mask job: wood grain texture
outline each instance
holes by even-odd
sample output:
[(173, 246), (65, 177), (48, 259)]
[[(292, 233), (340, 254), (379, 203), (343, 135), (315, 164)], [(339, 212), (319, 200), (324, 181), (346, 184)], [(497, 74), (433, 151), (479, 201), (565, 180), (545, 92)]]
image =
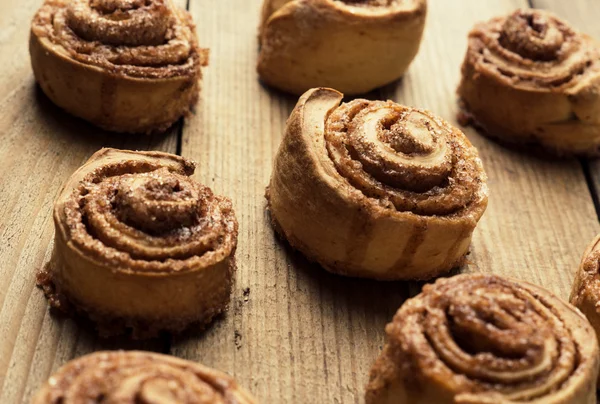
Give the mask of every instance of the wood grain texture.
[[(296, 99), (260, 86), (255, 71), (260, 0), (213, 1), (189, 0), (202, 46), (211, 47), (211, 64), (206, 68), (201, 99), (194, 115), (183, 126), (181, 153), (198, 161), (197, 178), (218, 193), (232, 197), (240, 226), (236, 283), (229, 312), (203, 333), (191, 332), (173, 339), (170, 353), (230, 372), (264, 403), (361, 403), (369, 369), (384, 343), (384, 327), (407, 296), (418, 292), (422, 284), (369, 282), (330, 275), (292, 251), (273, 234), (265, 211), (264, 190), (271, 172), (271, 162)], [(0, 60), (11, 60), (4, 76), (0, 76), (0, 134), (0, 281), (0, 403), (25, 402), (54, 369), (73, 358), (98, 349), (134, 348), (163, 349), (164, 340), (141, 345), (120, 339), (98, 340), (92, 331), (74, 321), (50, 316), (43, 294), (34, 287), (35, 271), (48, 260), (53, 234), (51, 211), (53, 200), (67, 177), (101, 146), (176, 151), (177, 128), (165, 137), (128, 137), (109, 135), (65, 114), (52, 105), (34, 85), (27, 51), (28, 23), (40, 0), (27, 0), (18, 6), (0, 2)], [(469, 264), (462, 270), (492, 272), (530, 280), (566, 297), (582, 251), (599, 227), (581, 167), (576, 161), (555, 162), (539, 160), (498, 146), (469, 129), (464, 130), (479, 149), (490, 179), (490, 205), (475, 234)], [(386, 98), (431, 110), (456, 124), (455, 90), (466, 45), (466, 36), (473, 23), (527, 5), (521, 0), (430, 0), (428, 21), (422, 49), (404, 80), (368, 95), (374, 98)]]
[[(51, 213), (53, 202), (64, 182), (95, 151), (104, 146), (134, 149), (176, 151), (179, 125), (163, 136), (138, 136), (109, 134), (65, 113), (50, 102), (36, 85), (31, 70), (28, 49), (29, 25), (35, 11), (41, 4), (42, 0), (30, 0), (22, 2), (0, 2), (0, 60), (8, 61), (0, 78), (0, 131), (2, 138), (0, 146), (0, 241), (0, 360), (0, 403), (28, 402), (29, 398), (53, 371), (70, 359), (100, 349), (132, 348), (163, 349), (164, 341), (153, 341), (141, 344), (131, 343), (122, 339), (100, 340), (88, 326), (81, 326), (72, 320), (50, 315), (43, 293), (35, 287), (35, 273), (48, 259), (51, 251), (54, 230)], [(178, 1), (179, 5), (185, 7), (185, 1)]]
[[(270, 175), (271, 162), (296, 99), (260, 86), (255, 71), (259, 0), (241, 1), (235, 11), (207, 0), (192, 0), (190, 8), (198, 23), (201, 41), (212, 49), (212, 64), (205, 77), (203, 99), (194, 118), (188, 121), (184, 129), (182, 154), (200, 161), (199, 178), (215, 190), (232, 198), (241, 225), (235, 290), (230, 312), (203, 335), (188, 335), (173, 340), (172, 353), (219, 368), (233, 375), (264, 402), (360, 403), (370, 367), (384, 341), (384, 327), (406, 296), (419, 290), (419, 284), (366, 282), (330, 275), (292, 251), (275, 237), (270, 227), (263, 194)], [(490, 272), (522, 278), (544, 286), (567, 298), (573, 274), (585, 245), (598, 229), (594, 209), (581, 168), (576, 161), (556, 162), (543, 161), (499, 147), (467, 128), (466, 133), (479, 148), (490, 178), (491, 195), (489, 209), (475, 235), (470, 263), (465, 270)], [(387, 98), (410, 105), (428, 108), (454, 123), (457, 110), (455, 96), (468, 29), (476, 22), (527, 4), (523, 1), (461, 1), (460, 6), (443, 0), (429, 1), (429, 14), (423, 46), (407, 76), (402, 81), (368, 96)]]
[[(546, 9), (552, 11), (569, 22), (574, 28), (593, 37), (600, 43), (600, 24), (597, 22), (600, 17), (600, 2), (593, 0), (572, 0), (568, 1), (554, 0), (533, 0), (532, 5), (537, 8)], [(592, 190), (596, 195), (597, 200), (600, 200), (600, 160), (589, 161), (583, 162), (585, 168), (589, 170)], [(597, 203), (597, 209), (600, 209), (600, 203)]]

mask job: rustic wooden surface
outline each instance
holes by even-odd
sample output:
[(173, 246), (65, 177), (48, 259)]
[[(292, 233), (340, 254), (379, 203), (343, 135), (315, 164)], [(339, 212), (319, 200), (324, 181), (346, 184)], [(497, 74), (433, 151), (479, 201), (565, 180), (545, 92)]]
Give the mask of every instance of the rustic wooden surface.
[[(256, 35), (261, 0), (237, 0), (234, 8), (229, 1), (191, 0), (187, 4), (196, 21), (202, 45), (211, 48), (211, 65), (205, 70), (202, 97), (195, 114), (164, 137), (128, 137), (109, 135), (56, 109), (34, 85), (27, 52), (28, 24), (40, 0), (19, 2), (0, 2), (0, 60), (6, 63), (0, 83), (0, 403), (26, 402), (51, 372), (70, 359), (98, 349), (152, 349), (199, 361), (230, 373), (265, 403), (361, 403), (369, 369), (384, 341), (383, 328), (406, 297), (419, 291), (420, 284), (367, 282), (330, 275), (291, 251), (275, 237), (268, 223), (263, 194), (286, 119), (294, 105), (295, 99), (259, 85), (254, 68), (258, 47)], [(101, 340), (89, 328), (71, 320), (50, 315), (43, 295), (34, 285), (35, 272), (47, 261), (52, 246), (53, 228), (51, 217), (52, 202), (65, 179), (101, 146), (176, 151), (199, 162), (197, 178), (233, 200), (240, 225), (236, 284), (229, 313), (202, 334), (190, 332), (178, 337), (141, 343), (121, 339)], [(468, 264), (462, 271), (481, 271), (513, 276), (543, 285), (566, 299), (578, 261), (586, 245), (599, 230), (591, 190), (600, 186), (600, 164), (587, 162), (542, 160), (496, 146), (469, 128), (464, 131), (479, 149), (489, 175), (490, 206), (476, 231)], [(468, 31), (474, 22), (529, 5), (525, 0), (429, 0), (429, 15), (422, 49), (403, 81), (369, 95), (429, 109), (455, 123), (455, 92)], [(534, 0), (535, 7), (551, 9), (568, 19), (574, 26), (599, 38), (600, 3), (594, 0)]]

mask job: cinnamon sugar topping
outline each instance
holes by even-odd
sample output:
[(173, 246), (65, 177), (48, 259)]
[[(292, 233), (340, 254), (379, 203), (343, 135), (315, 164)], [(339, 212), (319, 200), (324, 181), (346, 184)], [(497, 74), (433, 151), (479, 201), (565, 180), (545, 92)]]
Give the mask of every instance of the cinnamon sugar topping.
[(87, 175), (64, 204), (64, 214), (70, 233), (71, 243), (88, 254), (118, 265), (142, 271), (180, 272), (197, 267), (204, 255), (210, 252), (227, 257), (235, 247), (237, 226), (229, 200), (214, 195), (210, 189), (195, 182), (185, 172), (175, 172), (170, 168), (155, 164), (148, 160), (133, 160), (104, 165)]
[(327, 119), (325, 136), (329, 154), (340, 174), (354, 186), (367, 195), (383, 201), (389, 201), (399, 211), (410, 211), (424, 215), (446, 215), (456, 212), (481, 198), (480, 189), (485, 176), (475, 150), (468, 142), (462, 133), (425, 111), (407, 108), (391, 102), (356, 100), (337, 108)]
[(505, 18), (495, 18), (485, 23), (478, 24), (469, 34), (469, 44), (468, 61), (480, 72), (499, 75), (508, 84), (524, 88), (546, 90), (568, 88), (585, 77), (600, 73), (600, 48), (588, 37), (573, 30), (565, 23), (550, 13), (539, 10), (519, 10)]
[(45, 37), (75, 60), (107, 69), (117, 74), (125, 74), (136, 77), (160, 78), (195, 74), (199, 67), (207, 63), (206, 51), (198, 47), (194, 26), (188, 12), (175, 8), (169, 0), (72, 0), (47, 0), (34, 18), (31, 30), (40, 37)]
[(244, 404), (255, 403), (254, 399), (239, 387), (233, 379), (227, 375), (196, 363), (165, 355), (139, 351), (107, 351), (94, 353), (71, 361), (56, 372), (36, 395), (33, 400), (32, 404), (62, 403), (67, 404), (108, 402), (119, 403)]
[(556, 59), (565, 41), (565, 37), (572, 37), (574, 34), (571, 29), (565, 26), (558, 21), (550, 18), (546, 15), (530, 10), (519, 10), (508, 17), (502, 27), (499, 41), (504, 47), (528, 59), (546, 61)]
[[(422, 293), (404, 304), (386, 329), (390, 341), (384, 350), (385, 360), (392, 360), (401, 374), (411, 378), (415, 383), (404, 387), (408, 389), (428, 388), (428, 383), (446, 396), (451, 393), (449, 402), (564, 402), (551, 400), (555, 395), (566, 397), (570, 389), (586, 391), (586, 384), (592, 382), (598, 361), (592, 357), (585, 357), (586, 353), (597, 352), (596, 342), (583, 340), (590, 328), (583, 317), (574, 309), (542, 289), (495, 276), (478, 275), (462, 275), (440, 280), (424, 287)], [(376, 365), (372, 374), (371, 390), (374, 395), (384, 381), (378, 378), (387, 378), (386, 369)]]

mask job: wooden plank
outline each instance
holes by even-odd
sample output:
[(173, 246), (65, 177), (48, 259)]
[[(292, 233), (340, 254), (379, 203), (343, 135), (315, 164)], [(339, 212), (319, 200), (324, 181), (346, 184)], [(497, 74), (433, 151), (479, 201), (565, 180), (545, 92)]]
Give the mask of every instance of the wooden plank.
[[(533, 0), (532, 5), (537, 8), (546, 9), (552, 11), (569, 22), (575, 28), (580, 31), (590, 35), (600, 42), (600, 24), (598, 24), (598, 18), (600, 15), (600, 2), (592, 0), (571, 0), (567, 2), (558, 0)], [(589, 170), (592, 183), (592, 190), (600, 200), (600, 160), (583, 162), (585, 167)], [(600, 209), (600, 204), (597, 208)]]
[[(183, 129), (183, 153), (200, 161), (199, 178), (216, 191), (232, 197), (240, 224), (237, 279), (231, 310), (225, 317), (202, 335), (191, 335), (173, 340), (172, 353), (219, 368), (233, 375), (265, 402), (361, 402), (370, 367), (384, 340), (383, 328), (409, 292), (416, 292), (420, 285), (401, 283), (378, 283), (331, 276), (288, 249), (274, 237), (265, 213), (264, 190), (270, 175), (272, 157), (280, 141), (285, 122), (296, 100), (260, 86), (254, 70), (257, 52), (256, 32), (260, 0), (240, 2), (234, 14), (228, 5), (207, 0), (191, 0), (191, 10), (199, 24), (201, 42), (212, 49), (212, 62), (205, 78), (202, 102), (197, 114)], [(490, 178), (491, 197), (489, 209), (475, 235), (468, 270), (510, 275), (538, 283), (566, 298), (580, 254), (589, 240), (598, 230), (593, 206), (582, 171), (576, 161), (557, 162), (543, 161), (502, 148), (467, 129), (467, 134), (479, 148)], [(525, 6), (525, 1), (463, 1), (461, 6), (442, 0), (429, 1), (429, 14), (423, 47), (404, 81), (381, 90), (381, 96), (411, 105), (429, 108), (454, 123), (457, 111), (455, 94), (468, 31), (475, 22)]]
[(0, 87), (4, 91), (2, 97), (6, 97), (26, 82), (30, 75), (28, 71), (24, 70), (22, 67), (24, 61), (29, 60), (28, 46), (29, 30), (29, 22), (33, 15), (33, 10), (36, 10), (41, 2), (41, 0), (25, 0), (16, 4), (13, 2), (0, 2), (0, 54), (4, 56), (2, 74), (0, 78)]
[[(51, 316), (42, 292), (35, 287), (35, 273), (48, 259), (52, 248), (53, 228), (51, 213), (54, 199), (63, 183), (92, 153), (104, 146), (137, 149), (176, 151), (180, 124), (163, 136), (138, 136), (109, 134), (67, 114), (52, 104), (36, 86), (31, 71), (27, 45), (30, 19), (42, 0), (30, 0), (18, 4), (0, 3), (0, 59), (7, 61), (7, 68), (0, 79), (0, 131), (2, 138), (0, 149), (0, 258), (0, 385), (0, 403), (26, 402), (52, 371), (74, 357), (100, 349), (130, 348), (162, 350), (166, 341), (159, 340), (141, 343), (132, 343), (121, 339), (103, 340), (97, 338), (93, 331), (80, 327), (72, 320)], [(185, 6), (185, 0), (177, 2)]]

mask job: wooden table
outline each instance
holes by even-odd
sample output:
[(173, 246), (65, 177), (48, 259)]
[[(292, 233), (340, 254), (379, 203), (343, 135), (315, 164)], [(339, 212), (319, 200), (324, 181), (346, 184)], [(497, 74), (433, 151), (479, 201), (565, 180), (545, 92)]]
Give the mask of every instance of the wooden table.
[[(297, 99), (261, 87), (255, 71), (260, 0), (212, 0), (188, 0), (188, 7), (197, 22), (201, 45), (211, 48), (211, 64), (206, 68), (201, 99), (194, 115), (165, 136), (141, 137), (110, 135), (68, 115), (51, 104), (35, 85), (30, 67), (27, 44), (30, 19), (42, 0), (4, 1), (0, 3), (0, 134), (0, 387), (0, 404), (26, 402), (46, 378), (66, 361), (99, 349), (150, 349), (201, 362), (230, 373), (265, 403), (361, 403), (369, 370), (384, 341), (384, 326), (407, 297), (418, 292), (421, 285), (409, 283), (378, 283), (329, 275), (279, 243), (268, 223), (263, 196), (284, 125)], [(190, 332), (182, 336), (146, 342), (133, 342), (122, 339), (103, 340), (71, 320), (50, 315), (42, 292), (35, 287), (35, 272), (48, 260), (53, 240), (52, 204), (64, 180), (101, 146), (176, 152), (199, 162), (196, 178), (233, 200), (240, 226), (235, 290), (229, 312), (204, 333)], [(575, 270), (585, 246), (600, 230), (594, 204), (600, 184), (600, 165), (594, 162), (542, 160), (504, 149), (466, 128), (467, 135), (478, 148), (488, 173), (491, 192), (489, 207), (474, 236), (469, 262), (463, 271), (481, 271), (514, 276), (542, 285), (567, 299)], [(456, 110), (455, 92), (469, 28), (476, 22), (529, 4), (520, 0), (429, 0), (429, 12), (424, 40), (419, 55), (402, 81), (369, 95), (375, 98), (387, 98), (409, 105), (427, 108), (455, 123)], [(600, 0), (537, 0), (532, 6), (554, 10), (581, 30), (600, 38)]]

